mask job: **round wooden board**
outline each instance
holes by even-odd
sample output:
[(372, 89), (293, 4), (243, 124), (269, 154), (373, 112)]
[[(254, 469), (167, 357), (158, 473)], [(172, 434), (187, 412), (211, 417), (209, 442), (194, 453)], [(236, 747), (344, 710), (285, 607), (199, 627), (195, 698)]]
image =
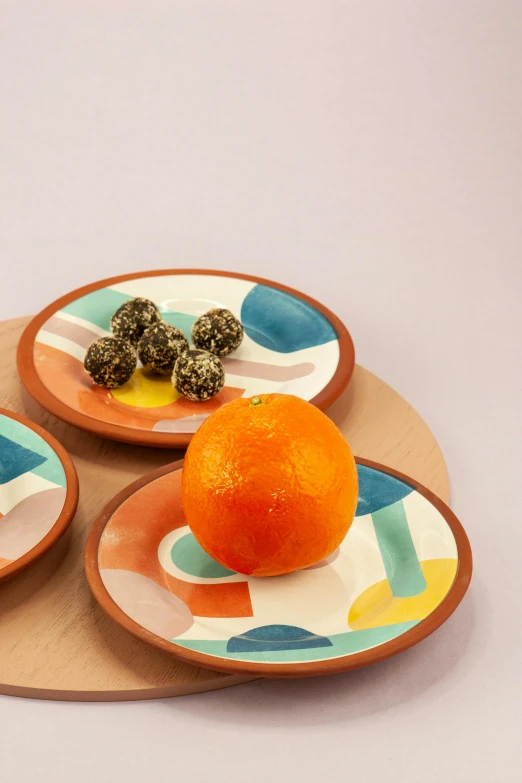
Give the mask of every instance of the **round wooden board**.
[[(148, 448), (107, 441), (70, 426), (44, 411), (23, 389), (16, 371), (16, 345), (28, 317), (0, 323), (0, 406), (24, 415), (45, 428), (61, 442), (73, 459), (80, 479), (80, 500), (77, 514), (67, 533), (43, 559), (12, 581), (0, 587), (0, 693), (38, 698), (90, 701), (158, 698), (213, 690), (251, 680), (251, 676), (227, 675), (188, 665), (133, 638), (109, 620), (97, 605), (89, 590), (83, 570), (83, 549), (87, 532), (99, 512), (114, 495), (140, 476), (182, 456), (180, 451)], [(448, 476), (442, 453), (428, 427), (412, 407), (390, 387), (370, 372), (357, 365), (350, 386), (328, 412), (350, 443), (356, 455), (383, 463), (419, 481), (446, 502), (449, 498)]]

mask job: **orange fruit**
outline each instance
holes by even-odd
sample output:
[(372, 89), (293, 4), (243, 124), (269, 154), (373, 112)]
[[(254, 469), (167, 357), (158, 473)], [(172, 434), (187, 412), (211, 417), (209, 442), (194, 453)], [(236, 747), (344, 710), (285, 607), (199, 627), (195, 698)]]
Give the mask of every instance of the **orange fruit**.
[(353, 520), (358, 496), (358, 481), (355, 462), (351, 450), (338, 429), (328, 417), (311, 404), (294, 396), (282, 394), (268, 394), (257, 397), (236, 399), (218, 409), (198, 429), (187, 450), (182, 475), (182, 501), (185, 517), (193, 534), (205, 551), (219, 563), (236, 572), (258, 576), (275, 576), (311, 566), (330, 555), (343, 540)]

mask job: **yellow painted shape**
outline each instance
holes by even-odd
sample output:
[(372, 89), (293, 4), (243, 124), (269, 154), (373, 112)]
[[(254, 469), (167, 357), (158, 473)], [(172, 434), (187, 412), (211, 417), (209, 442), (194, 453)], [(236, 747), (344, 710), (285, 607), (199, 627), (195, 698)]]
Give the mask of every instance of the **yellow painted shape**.
[(359, 595), (350, 608), (348, 616), (348, 625), (354, 630), (359, 630), (387, 625), (424, 619), (441, 603), (451, 588), (457, 572), (458, 560), (453, 558), (439, 558), (420, 562), (427, 586), (423, 592), (415, 596), (403, 598), (394, 597), (387, 579), (381, 581), (368, 588)]
[(173, 387), (170, 377), (149, 374), (139, 367), (135, 372), (130, 380), (121, 387), (111, 390), (112, 396), (121, 403), (134, 407), (147, 408), (165, 407), (179, 399), (180, 395)]

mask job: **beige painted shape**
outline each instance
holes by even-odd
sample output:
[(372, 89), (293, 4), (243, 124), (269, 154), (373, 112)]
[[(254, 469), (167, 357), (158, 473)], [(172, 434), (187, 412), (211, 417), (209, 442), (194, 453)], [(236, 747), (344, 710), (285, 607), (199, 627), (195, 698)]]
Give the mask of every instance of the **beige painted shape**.
[(0, 520), (0, 557), (10, 560), (17, 560), (34, 548), (47, 534), (55, 524), (64, 506), (67, 489), (55, 486), (24, 498), (5, 515)]

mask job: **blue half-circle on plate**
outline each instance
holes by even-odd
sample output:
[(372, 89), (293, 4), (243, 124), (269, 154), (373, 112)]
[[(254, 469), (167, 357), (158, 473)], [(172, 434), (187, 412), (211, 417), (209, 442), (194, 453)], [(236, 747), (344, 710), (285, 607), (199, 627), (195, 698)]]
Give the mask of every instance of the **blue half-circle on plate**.
[(230, 638), (227, 645), (227, 652), (234, 653), (240, 652), (273, 651), (307, 649), (332, 646), (332, 642), (327, 638), (296, 626), (274, 624), (254, 628), (240, 635)]
[(245, 297), (241, 310), (241, 318), (246, 334), (256, 343), (268, 349), (285, 354), (322, 345), (337, 339), (337, 334), (332, 325), (322, 313), (306, 301), (281, 290), (263, 285), (256, 285)]

